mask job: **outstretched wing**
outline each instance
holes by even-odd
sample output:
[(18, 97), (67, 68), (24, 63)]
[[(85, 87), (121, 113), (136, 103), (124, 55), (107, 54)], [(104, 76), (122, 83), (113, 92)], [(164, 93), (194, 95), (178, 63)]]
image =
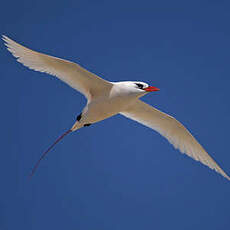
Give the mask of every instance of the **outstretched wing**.
[(111, 88), (112, 84), (108, 81), (104, 80), (92, 73), (86, 70), (77, 64), (72, 62), (61, 59), (37, 52), (27, 48), (17, 43), (6, 36), (2, 36), (2, 38), (5, 42), (7, 48), (17, 60), (19, 62), (31, 69), (38, 71), (47, 73), (51, 75), (55, 76), (69, 85), (73, 88), (79, 91), (86, 96), (89, 101), (91, 97), (96, 96), (102, 91)]
[(157, 131), (169, 141), (175, 148), (180, 150), (181, 152), (186, 154), (196, 160), (201, 162), (205, 165), (216, 171), (229, 180), (230, 178), (218, 165), (208, 154), (200, 144), (196, 140), (186, 128), (178, 121), (174, 118), (166, 114), (143, 102), (144, 101), (137, 100), (137, 102), (132, 106), (125, 111), (124, 110), (121, 114), (140, 123)]

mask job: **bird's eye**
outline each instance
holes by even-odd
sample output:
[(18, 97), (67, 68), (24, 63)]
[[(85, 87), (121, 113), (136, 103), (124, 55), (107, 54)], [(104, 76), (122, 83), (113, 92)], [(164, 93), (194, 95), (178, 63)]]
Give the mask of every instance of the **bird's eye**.
[(142, 84), (138, 83), (136, 83), (137, 87), (141, 89), (143, 89), (144, 86)]

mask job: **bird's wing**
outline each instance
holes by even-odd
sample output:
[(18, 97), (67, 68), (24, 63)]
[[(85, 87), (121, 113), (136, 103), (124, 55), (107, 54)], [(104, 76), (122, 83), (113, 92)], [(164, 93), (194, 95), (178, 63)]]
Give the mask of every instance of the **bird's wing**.
[(208, 154), (200, 144), (196, 140), (191, 134), (181, 123), (171, 116), (170, 116), (139, 100), (130, 107), (125, 111), (124, 110), (121, 114), (140, 123), (157, 131), (169, 141), (175, 148), (180, 150), (182, 153), (186, 153), (187, 155), (209, 167), (219, 173), (225, 177), (230, 181), (230, 178), (218, 165)]
[(51, 75), (55, 76), (69, 85), (73, 88), (79, 91), (86, 96), (89, 101), (91, 97), (96, 96), (101, 92), (112, 87), (112, 83), (102, 79), (94, 74), (86, 70), (77, 64), (69, 61), (54, 57), (34, 51), (23, 46), (17, 43), (6, 36), (2, 36), (2, 38), (5, 42), (7, 48), (17, 60), (19, 62), (31, 69), (38, 71), (47, 73)]

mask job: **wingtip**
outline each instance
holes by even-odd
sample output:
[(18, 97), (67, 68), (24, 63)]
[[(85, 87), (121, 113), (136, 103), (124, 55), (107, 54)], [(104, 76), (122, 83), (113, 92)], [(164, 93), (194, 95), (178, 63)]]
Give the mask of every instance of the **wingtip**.
[(230, 177), (223, 171), (224, 172), (217, 172), (219, 173), (225, 178), (230, 181)]
[(230, 182), (230, 177), (226, 174), (225, 178), (229, 180)]
[(6, 42), (7, 42), (8, 38), (9, 39), (6, 35), (2, 35), (2, 40)]
[(8, 47), (9, 42), (10, 44), (11, 39), (5, 35), (2, 35), (2, 40), (4, 41), (4, 45)]
[(10, 44), (12, 44), (16, 42), (12, 40), (12, 39), (5, 35), (2, 35), (2, 40), (6, 43), (3, 43), (7, 46)]

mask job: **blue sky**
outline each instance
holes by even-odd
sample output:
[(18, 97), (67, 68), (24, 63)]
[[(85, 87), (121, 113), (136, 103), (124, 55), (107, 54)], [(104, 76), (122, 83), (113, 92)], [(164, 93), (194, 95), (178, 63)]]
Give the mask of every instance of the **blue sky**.
[[(70, 128), (86, 102), (83, 96), (60, 81), (47, 75), (29, 70), (15, 61), (1, 42), (0, 47), (1, 72), (0, 85), (1, 115), (0, 208), (0, 229), (5, 230), (22, 229), (26, 230), (55, 229), (81, 230), (174, 229), (194, 229), (225, 230), (230, 228), (230, 183), (225, 179), (206, 167), (181, 154), (157, 133), (119, 115), (86, 128), (68, 136), (55, 148), (41, 164), (39, 169), (32, 180), (28, 180), (28, 175), (39, 156), (61, 133)], [(0, 15), (0, 32), (33, 49), (77, 62), (89, 70), (110, 81), (131, 80), (140, 80), (161, 88), (159, 92), (145, 96), (143, 100), (174, 116), (184, 124), (228, 174), (230, 173), (229, 128), (230, 70), (229, 66), (230, 52), (229, 1), (148, 1), (144, 0), (140, 1), (85, 1), (33, 1), (24, 0), (15, 2), (5, 1), (1, 4)]]

